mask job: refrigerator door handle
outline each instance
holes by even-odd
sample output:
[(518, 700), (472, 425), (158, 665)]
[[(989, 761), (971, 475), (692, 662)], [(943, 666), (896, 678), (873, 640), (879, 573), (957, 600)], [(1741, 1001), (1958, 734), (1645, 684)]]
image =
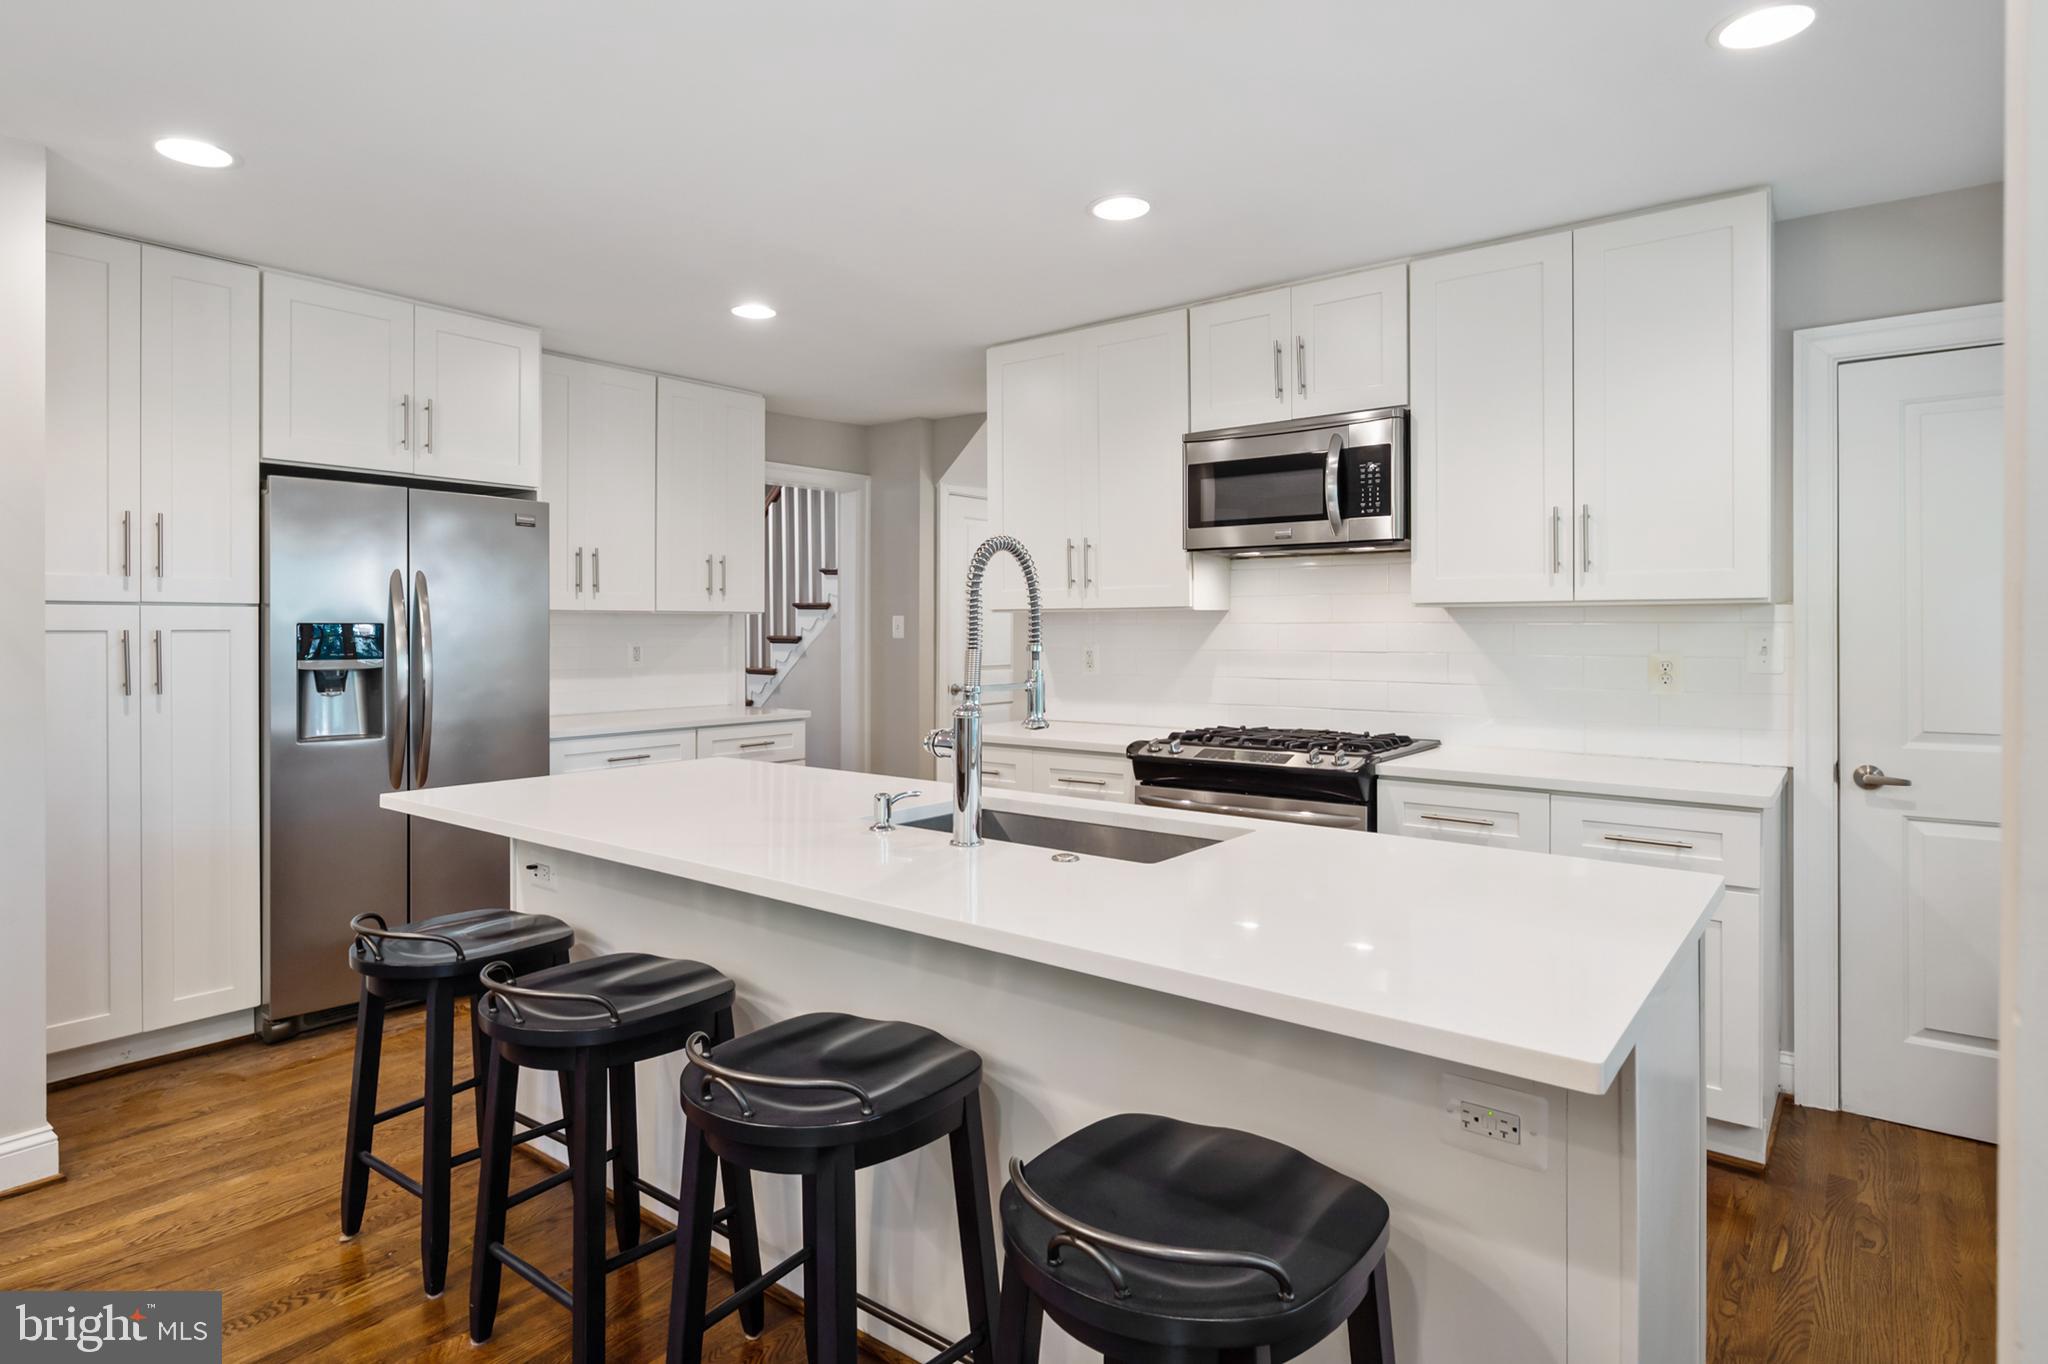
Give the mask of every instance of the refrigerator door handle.
[(387, 742), (389, 777), (393, 791), (404, 789), (410, 715), (410, 647), (403, 570), (393, 569), (389, 582), (389, 602), (390, 640), (387, 651), (388, 673), (392, 685)]
[(414, 594), (417, 617), (418, 663), (421, 701), (419, 730), (415, 747), (413, 789), (424, 789), (427, 785), (433, 728), (434, 690), (432, 622), (426, 575), (423, 570), (416, 572)]

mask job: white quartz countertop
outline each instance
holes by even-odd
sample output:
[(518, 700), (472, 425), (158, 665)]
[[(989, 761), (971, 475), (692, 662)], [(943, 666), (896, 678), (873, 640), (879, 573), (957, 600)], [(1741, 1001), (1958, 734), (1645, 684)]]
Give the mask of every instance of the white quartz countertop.
[[(1149, 866), (1092, 856), (1058, 864), (1047, 849), (993, 841), (973, 850), (952, 848), (944, 831), (869, 832), (872, 794), (901, 780), (792, 765), (715, 760), (384, 794), (384, 808), (661, 873), (1570, 1089), (1604, 1093), (1630, 1051), (1645, 1001), (1718, 904), (1723, 882), (1707, 874), (1007, 792), (990, 792), (988, 807), (1217, 838), (1211, 846)], [(898, 813), (899, 823), (948, 810), (946, 786), (932, 781)]]
[(1027, 730), (1020, 720), (1008, 720), (984, 725), (984, 744), (1036, 747), (1068, 751), (1123, 755), (1131, 742), (1161, 738), (1166, 731), (1157, 726), (1088, 722), (1066, 722), (1053, 718), (1044, 730)]
[(811, 712), (799, 709), (753, 708), (742, 705), (717, 706), (679, 707), (554, 715), (550, 717), (550, 739), (580, 738), (613, 734), (668, 731), (732, 724), (806, 720)]
[(1788, 774), (1784, 767), (1482, 747), (1447, 744), (1437, 749), (1383, 763), (1378, 770), (1383, 778), (1399, 778), (1678, 802), (1762, 810), (1775, 802)]

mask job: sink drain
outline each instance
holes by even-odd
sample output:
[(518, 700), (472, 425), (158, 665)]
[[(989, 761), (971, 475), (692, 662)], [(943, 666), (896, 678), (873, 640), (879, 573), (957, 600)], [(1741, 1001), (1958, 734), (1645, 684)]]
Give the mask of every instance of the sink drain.
[(1067, 852), (1060, 852), (1052, 855), (1051, 860), (1056, 863), (1073, 863), (1081, 860), (1078, 854)]

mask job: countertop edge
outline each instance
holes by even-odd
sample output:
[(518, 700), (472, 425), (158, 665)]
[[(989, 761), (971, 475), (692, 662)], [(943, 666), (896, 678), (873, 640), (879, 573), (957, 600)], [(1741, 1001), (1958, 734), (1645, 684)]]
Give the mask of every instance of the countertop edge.
[[(732, 725), (772, 723), (810, 719), (809, 710), (775, 708), (759, 711), (743, 707), (677, 707), (673, 708), (651, 708), (613, 713), (601, 712), (581, 712), (549, 717), (549, 741), (590, 738), (629, 733), (664, 733)], [(702, 711), (702, 715), (645, 722), (646, 716), (666, 714), (678, 717), (689, 711)], [(631, 723), (638, 716), (643, 722)]]
[[(1789, 769), (1772, 766), (1755, 766), (1757, 774), (1773, 773), (1775, 780), (1760, 781), (1749, 790), (1686, 784), (1683, 772), (1645, 770), (1638, 775), (1582, 775), (1489, 766), (1483, 759), (1475, 761), (1451, 747), (1384, 761), (1378, 770), (1382, 780), (1406, 780), (1642, 800), (1762, 812), (1777, 804), (1789, 779)], [(1682, 764), (1681, 760), (1617, 758), (1610, 761), (1627, 764)], [(1545, 755), (1576, 759), (1595, 755)]]

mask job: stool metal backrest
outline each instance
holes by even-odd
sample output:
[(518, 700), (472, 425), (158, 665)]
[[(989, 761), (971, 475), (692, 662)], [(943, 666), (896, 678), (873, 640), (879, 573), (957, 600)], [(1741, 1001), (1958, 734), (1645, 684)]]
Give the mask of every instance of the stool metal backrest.
[[(463, 946), (453, 938), (441, 934), (415, 932), (390, 929), (381, 915), (374, 912), (366, 912), (351, 918), (350, 927), (355, 936), (355, 947), (373, 960), (383, 961), (382, 941), (396, 940), (440, 943), (452, 951), (457, 962), (467, 961)], [(369, 927), (367, 921), (375, 920), (376, 928)]]
[(519, 999), (556, 1001), (595, 1004), (605, 1012), (614, 1024), (621, 1022), (621, 1015), (613, 1002), (601, 994), (553, 991), (515, 985), (510, 978), (511, 965), (502, 961), (495, 961), (486, 965), (479, 974), (479, 980), (486, 988), (482, 1004), (494, 1010), (501, 1005), (515, 1022), (524, 1023), (525, 1019), (515, 1001)]
[(853, 1082), (831, 1077), (802, 1078), (773, 1076), (743, 1071), (722, 1065), (712, 1060), (706, 1048), (707, 1034), (699, 1031), (688, 1040), (686, 1050), (691, 1062), (708, 1076), (701, 1098), (708, 1099), (713, 1085), (723, 1089), (733, 1098), (743, 1118), (753, 1118), (754, 1110), (737, 1086), (743, 1083), (759, 1087), (807, 1090), (831, 1089), (849, 1093), (857, 1099), (862, 1117), (872, 1117), (876, 1110), (868, 1091)]

